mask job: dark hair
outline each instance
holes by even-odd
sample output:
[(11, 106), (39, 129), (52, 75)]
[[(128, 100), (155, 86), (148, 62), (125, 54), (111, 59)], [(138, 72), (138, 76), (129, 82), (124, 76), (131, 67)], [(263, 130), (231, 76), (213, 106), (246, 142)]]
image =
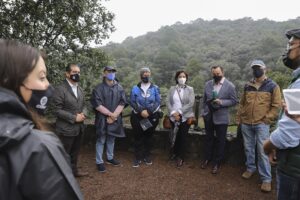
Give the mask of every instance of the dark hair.
[(23, 44), (16, 41), (8, 40), (0, 40), (0, 87), (8, 89), (14, 92), (19, 96), (21, 101), (26, 105), (30, 114), (30, 118), (34, 123), (36, 127), (41, 130), (49, 130), (49, 127), (44, 119), (39, 116), (34, 110), (27, 106), (20, 92), (20, 88), (25, 80), (28, 76), (34, 69), (41, 55), (37, 49), (32, 47), (28, 45)]
[(219, 65), (216, 65), (211, 67), (211, 71), (214, 69), (220, 68), (223, 74), (224, 71), (223, 67)]
[(28, 45), (22, 44), (16, 41), (8, 40), (0, 40), (0, 86), (7, 89), (14, 91), (18, 96), (21, 96), (20, 91), (20, 87), (23, 83), (27, 76), (33, 71), (40, 56), (38, 50)]
[(66, 67), (66, 72), (71, 72), (72, 65), (73, 66), (75, 66), (80, 68), (81, 67), (77, 64), (73, 63), (68, 63)]
[(178, 84), (178, 80), (177, 80), (179, 75), (182, 73), (184, 73), (186, 77), (186, 83), (188, 80), (188, 76), (187, 72), (184, 71), (184, 70), (180, 70), (176, 72), (175, 77), (176, 84)]

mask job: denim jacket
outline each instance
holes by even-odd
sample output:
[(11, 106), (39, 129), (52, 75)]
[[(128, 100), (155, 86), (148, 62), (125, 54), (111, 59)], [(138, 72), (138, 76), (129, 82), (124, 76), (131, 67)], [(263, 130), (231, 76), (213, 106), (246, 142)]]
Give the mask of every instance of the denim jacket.
[(141, 88), (141, 83), (139, 83), (132, 88), (130, 98), (130, 104), (133, 109), (134, 113), (140, 113), (144, 110), (147, 110), (150, 115), (158, 111), (160, 107), (160, 104), (161, 100), (159, 87), (151, 83), (151, 84), (146, 93), (145, 95), (144, 91)]

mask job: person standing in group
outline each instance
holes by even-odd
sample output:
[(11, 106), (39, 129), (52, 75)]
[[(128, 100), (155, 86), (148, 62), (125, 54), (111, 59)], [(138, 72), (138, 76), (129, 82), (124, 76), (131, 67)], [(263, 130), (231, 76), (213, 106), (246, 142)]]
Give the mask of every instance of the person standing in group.
[(44, 61), (38, 50), (30, 46), (13, 41), (5, 40), (0, 40), (0, 146), (0, 200), (17, 200), (34, 199), (53, 200), (62, 199), (67, 200), (84, 199), (67, 160), (67, 155), (61, 143), (55, 134), (48, 131), (48, 128), (42, 120), (40, 115), (47, 107), (49, 97), (51, 97), (53, 90), (46, 77), (47, 71)]
[(143, 160), (147, 165), (152, 165), (152, 160), (150, 156), (152, 145), (152, 137), (155, 130), (159, 122), (159, 116), (160, 104), (161, 100), (159, 87), (153, 84), (150, 79), (151, 75), (150, 69), (148, 67), (140, 68), (140, 77), (141, 81), (136, 85), (132, 88), (130, 98), (130, 104), (132, 108), (131, 118), (130, 119), (134, 134), (134, 138), (135, 158), (133, 163), (133, 167), (139, 167)]
[(240, 124), (243, 137), (246, 160), (246, 171), (241, 175), (245, 179), (249, 179), (257, 169), (255, 161), (255, 147), (257, 150), (258, 170), (261, 177), (262, 184), (261, 185), (261, 191), (266, 192), (271, 192), (271, 182), (272, 178), (271, 173), (271, 167), (267, 156), (263, 150), (263, 142), (269, 139), (270, 134), (269, 132), (270, 124), (276, 120), (278, 115), (279, 109), (281, 105), (281, 94), (279, 86), (276, 83), (266, 76), (266, 66), (262, 60), (254, 60), (251, 64), (251, 68), (253, 72), (253, 79), (249, 82), (245, 84), (243, 95), (242, 93), (236, 119), (238, 124)]
[[(264, 144), (264, 149), (266, 153), (270, 155), (269, 158), (271, 162), (274, 162), (274, 149), (278, 149), (277, 164), (277, 194), (278, 200), (300, 200), (300, 136), (299, 132), (300, 128), (300, 115), (293, 115), (289, 114), (287, 109), (284, 104), (284, 111), (285, 111), (278, 122), (277, 127), (272, 133), (270, 137)], [(291, 89), (300, 89), (300, 29), (294, 29), (286, 32), (286, 35), (289, 40), (288, 44), (287, 51), (284, 55), (283, 60), (285, 66), (293, 70), (291, 83), (288, 88)]]
[(115, 137), (125, 137), (125, 132), (124, 132), (121, 114), (124, 108), (126, 101), (125, 92), (121, 85), (117, 82), (115, 77), (116, 71), (115, 67), (110, 66), (106, 66), (103, 71), (103, 79), (102, 83), (98, 84), (95, 88), (92, 93), (91, 103), (96, 112), (95, 122), (97, 139), (96, 144), (96, 165), (99, 172), (105, 172), (106, 168), (102, 157), (105, 143), (106, 143), (106, 163), (115, 166), (119, 166), (120, 162), (114, 158), (114, 153)]
[[(224, 77), (224, 71), (222, 66), (214, 66), (211, 68), (211, 72), (213, 79), (206, 82), (204, 91), (202, 116), (203, 116), (205, 127), (205, 132), (204, 159), (201, 164), (201, 168), (204, 169), (206, 168), (211, 160), (213, 165), (211, 173), (213, 174), (217, 174), (220, 168), (221, 162), (223, 161), (226, 138), (227, 129), (229, 122), (229, 107), (236, 105), (238, 101), (237, 98), (235, 86), (229, 80)], [(213, 153), (215, 150), (215, 155), (213, 159)]]
[(57, 86), (54, 92), (52, 103), (56, 120), (56, 132), (59, 136), (63, 144), (66, 151), (70, 156), (73, 173), (77, 177), (85, 176), (89, 173), (79, 171), (77, 166), (79, 151), (80, 151), (81, 139), (84, 132), (84, 120), (87, 118), (84, 112), (85, 104), (84, 93), (82, 89), (79, 85), (80, 77), (80, 68), (77, 64), (69, 63), (66, 68), (65, 75), (66, 78), (61, 85)]
[(193, 87), (188, 86), (186, 83), (188, 80), (188, 75), (185, 71), (181, 70), (182, 71), (177, 71), (175, 75), (175, 79), (176, 85), (171, 87), (169, 90), (166, 103), (169, 115), (169, 117), (172, 122), (172, 131), (177, 130), (175, 134), (177, 134), (174, 146), (171, 150), (172, 150), (171, 157), (175, 158), (177, 167), (181, 167), (184, 162), (186, 150), (186, 143), (188, 131), (190, 126), (188, 118), (194, 117), (193, 107), (195, 99), (194, 91)]

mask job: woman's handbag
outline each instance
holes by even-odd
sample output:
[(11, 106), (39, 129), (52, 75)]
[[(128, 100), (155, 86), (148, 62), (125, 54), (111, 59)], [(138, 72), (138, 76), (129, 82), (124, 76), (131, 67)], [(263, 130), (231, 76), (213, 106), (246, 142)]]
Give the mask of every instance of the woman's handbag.
[(165, 115), (163, 121), (163, 127), (166, 129), (171, 129), (172, 128), (171, 123), (171, 122), (168, 115)]

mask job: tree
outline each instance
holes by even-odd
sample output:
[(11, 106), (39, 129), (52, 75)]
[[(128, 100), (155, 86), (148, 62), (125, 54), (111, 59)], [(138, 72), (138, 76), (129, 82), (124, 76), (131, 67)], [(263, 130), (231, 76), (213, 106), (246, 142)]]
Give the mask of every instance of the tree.
[(108, 34), (116, 29), (112, 23), (114, 18), (114, 14), (106, 10), (106, 8), (101, 5), (101, 0), (67, 0), (63, 1), (49, 0), (2, 0), (0, 3), (0, 38), (12, 39), (16, 39), (39, 48), (44, 48), (51, 51), (55, 50), (60, 51), (74, 50), (80, 47), (84, 48), (89, 46), (93, 43), (100, 44), (103, 39), (108, 38)]

